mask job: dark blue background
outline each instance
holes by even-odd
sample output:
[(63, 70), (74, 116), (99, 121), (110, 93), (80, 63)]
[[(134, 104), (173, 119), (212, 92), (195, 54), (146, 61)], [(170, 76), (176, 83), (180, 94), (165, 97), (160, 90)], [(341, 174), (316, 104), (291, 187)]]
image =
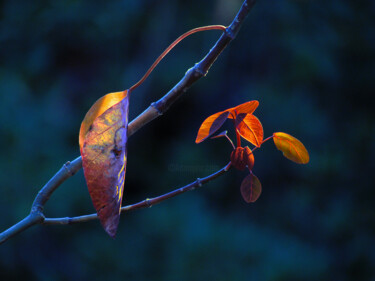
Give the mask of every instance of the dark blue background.
[[(197, 83), (163, 116), (140, 130), (129, 140), (124, 205), (167, 192), (209, 174), (227, 163), (231, 149), (224, 140), (210, 140), (198, 145), (194, 142), (199, 125), (208, 115), (253, 99), (261, 101), (255, 113), (262, 122), (267, 137), (276, 131), (284, 131), (298, 137), (309, 150), (311, 159), (308, 165), (298, 165), (289, 161), (269, 142), (256, 152), (254, 172), (263, 183), (263, 193), (255, 204), (244, 204), (239, 192), (240, 183), (246, 174), (234, 170), (199, 189), (148, 209), (131, 212), (122, 216), (116, 240), (109, 239), (97, 221), (73, 226), (36, 226), (22, 233), (0, 246), (0, 280), (375, 280), (375, 221), (374, 198), (375, 118), (374, 109), (375, 5), (373, 1), (259, 0), (236, 38), (219, 58), (206, 77)], [(2, 1), (0, 8), (0, 229), (5, 229), (26, 216), (37, 192), (62, 164), (79, 156), (78, 137), (80, 123), (90, 106), (105, 93), (127, 89), (138, 80), (164, 48), (183, 32), (202, 25), (230, 23), (243, 1), (220, 0), (164, 1), (36, 1)], [(133, 92), (130, 103), (130, 120), (138, 115), (152, 102), (160, 98), (184, 75), (185, 71), (205, 55), (220, 35), (217, 30), (194, 35), (179, 45), (157, 68), (145, 84)], [(83, 215), (94, 212), (81, 171), (57, 190), (46, 205), (45, 212), (48, 217)]]

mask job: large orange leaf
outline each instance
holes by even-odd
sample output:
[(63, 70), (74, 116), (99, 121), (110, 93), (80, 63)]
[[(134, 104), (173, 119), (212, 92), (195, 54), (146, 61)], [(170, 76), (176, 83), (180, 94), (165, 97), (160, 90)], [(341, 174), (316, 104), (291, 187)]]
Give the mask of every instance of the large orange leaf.
[(247, 203), (251, 203), (256, 201), (259, 197), (261, 193), (262, 189), (262, 188), (261, 184), (259, 180), (255, 175), (251, 173), (250, 175), (246, 176), (244, 180), (242, 181), (240, 189), (242, 197)]
[(214, 114), (205, 119), (198, 131), (197, 137), (195, 143), (199, 143), (203, 141), (216, 132), (223, 124), (227, 118), (229, 114), (230, 113), (226, 111), (222, 111)]
[(309, 156), (308, 152), (305, 147), (299, 140), (288, 134), (281, 132), (277, 132), (273, 134), (273, 139), (276, 146), (278, 150), (282, 151), (284, 156), (290, 160), (300, 164), (305, 164), (309, 162)]
[(258, 147), (260, 147), (263, 141), (263, 136), (264, 134), (262, 125), (258, 118), (251, 114), (247, 114), (241, 113), (242, 114), (238, 114), (235, 123), (236, 128), (241, 136), (248, 141), (254, 145)]
[(127, 152), (126, 148), (127, 144), (128, 114), (129, 104), (128, 91), (111, 93), (99, 99), (91, 108), (86, 115), (81, 125), (79, 140), (84, 174), (91, 198), (101, 223), (106, 231), (111, 237), (115, 236), (119, 222), (120, 210), (122, 201), (127, 159)]
[(227, 117), (230, 119), (236, 119), (237, 115), (242, 113), (247, 114), (252, 114), (258, 106), (259, 104), (259, 102), (255, 100), (253, 100), (239, 105), (235, 107), (226, 110), (230, 112), (230, 115)]

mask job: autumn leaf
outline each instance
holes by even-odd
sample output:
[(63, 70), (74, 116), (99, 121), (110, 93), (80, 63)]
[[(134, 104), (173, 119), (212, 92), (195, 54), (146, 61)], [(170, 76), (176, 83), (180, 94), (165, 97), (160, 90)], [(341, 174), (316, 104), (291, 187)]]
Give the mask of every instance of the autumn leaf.
[(236, 119), (237, 115), (242, 113), (245, 114), (252, 114), (258, 106), (259, 104), (259, 102), (255, 100), (254, 101), (250, 101), (239, 105), (235, 107), (226, 110), (230, 112), (230, 115), (227, 117), (230, 119)]
[(258, 118), (251, 114), (247, 114), (241, 113), (242, 114), (238, 114), (236, 118), (235, 123), (236, 128), (241, 136), (248, 141), (254, 145), (258, 147), (260, 147), (263, 141), (263, 136), (264, 134), (262, 125)]
[(251, 203), (256, 201), (259, 197), (261, 193), (262, 189), (262, 188), (261, 184), (259, 180), (255, 175), (251, 173), (251, 174), (245, 177), (241, 184), (240, 190), (243, 198), (247, 203)]
[(278, 150), (282, 151), (284, 156), (290, 160), (300, 164), (305, 164), (309, 162), (309, 156), (308, 152), (305, 147), (299, 140), (288, 134), (281, 132), (277, 132), (273, 134), (273, 139), (276, 146)]
[(252, 114), (258, 106), (260, 102), (253, 100), (255, 101), (250, 101), (229, 109), (222, 111), (216, 113), (212, 115), (205, 119), (200, 128), (196, 139), (196, 143), (200, 143), (216, 132), (223, 124), (227, 118), (232, 119), (236, 119), (237, 115), (242, 113), (245, 114)]
[(81, 125), (79, 140), (81, 154), (84, 174), (91, 198), (101, 223), (105, 230), (111, 237), (115, 237), (119, 221), (120, 211), (122, 201), (127, 159), (127, 152), (126, 148), (127, 144), (128, 114), (129, 104), (128, 91), (107, 94), (98, 100), (90, 109), (86, 115)]
[(195, 142), (198, 143), (202, 142), (216, 132), (223, 124), (227, 118), (230, 112), (224, 111), (223, 112), (219, 112), (212, 115), (205, 119), (200, 128), (198, 132), (197, 137)]
[(252, 169), (254, 165), (254, 156), (250, 148), (248, 147), (237, 147), (236, 149), (232, 151), (231, 156), (231, 164), (237, 169), (241, 171), (243, 171), (246, 167), (247, 166), (249, 170), (253, 170)]

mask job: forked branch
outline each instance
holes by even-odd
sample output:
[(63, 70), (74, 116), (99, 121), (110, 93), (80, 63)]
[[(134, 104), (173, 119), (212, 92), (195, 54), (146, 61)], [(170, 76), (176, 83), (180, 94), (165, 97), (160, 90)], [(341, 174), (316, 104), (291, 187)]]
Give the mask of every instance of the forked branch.
[[(221, 53), (232, 40), (234, 39), (246, 17), (256, 2), (255, 0), (245, 0), (236, 16), (232, 22), (225, 30), (221, 36), (205, 57), (188, 70), (182, 79), (166, 94), (160, 99), (152, 104), (129, 124), (128, 131), (129, 136), (133, 135), (135, 132), (154, 119), (166, 112), (173, 103), (186, 92), (188, 88), (205, 75)], [(30, 214), (22, 220), (0, 234), (0, 244), (17, 234), (34, 225), (39, 224), (51, 225), (58, 224), (66, 224), (82, 222), (97, 219), (96, 214), (72, 218), (50, 219), (46, 219), (43, 212), (44, 206), (54, 191), (66, 180), (82, 168), (82, 161), (80, 156), (74, 160), (65, 164), (47, 183), (39, 192), (36, 197), (32, 206)], [(147, 207), (158, 203), (201, 185), (221, 175), (231, 166), (227, 165), (226, 167), (207, 177), (196, 181), (186, 186), (152, 199), (147, 199), (141, 202), (128, 206), (122, 207), (122, 212)]]

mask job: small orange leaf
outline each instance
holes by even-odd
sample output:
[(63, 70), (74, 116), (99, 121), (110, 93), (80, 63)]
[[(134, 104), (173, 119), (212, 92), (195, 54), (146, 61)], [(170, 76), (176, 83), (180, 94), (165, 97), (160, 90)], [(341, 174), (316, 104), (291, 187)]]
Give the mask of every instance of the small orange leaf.
[(303, 144), (299, 140), (288, 134), (281, 132), (277, 132), (273, 134), (273, 139), (276, 146), (278, 150), (282, 151), (284, 156), (290, 160), (300, 164), (305, 164), (309, 162), (309, 156), (308, 152)]
[(255, 100), (254, 101), (250, 101), (239, 105), (235, 107), (226, 110), (230, 112), (230, 115), (227, 117), (230, 119), (236, 119), (236, 117), (237, 115), (242, 113), (247, 114), (252, 114), (258, 106), (259, 104), (259, 102)]
[(111, 237), (115, 236), (119, 222), (120, 210), (122, 201), (127, 159), (127, 152), (126, 148), (127, 142), (128, 116), (129, 102), (128, 91), (114, 93), (108, 94), (97, 101), (91, 108), (86, 115), (82, 123), (80, 133), (80, 148), (84, 173), (91, 199), (96, 210), (101, 223), (105, 230)]
[(223, 124), (227, 118), (229, 114), (230, 113), (226, 111), (222, 111), (214, 114), (205, 119), (200, 128), (198, 132), (197, 137), (195, 142), (198, 143), (202, 142), (216, 132)]
[(251, 173), (251, 174), (245, 177), (241, 184), (240, 190), (243, 198), (247, 203), (251, 203), (256, 201), (259, 197), (261, 193), (262, 189), (262, 188), (261, 184), (259, 180), (255, 175)]
[(263, 139), (263, 128), (261, 123), (258, 118), (251, 114), (244, 114), (242, 113), (238, 115), (235, 121), (235, 125), (240, 135), (245, 139), (254, 145), (258, 147), (260, 147), (262, 143)]

